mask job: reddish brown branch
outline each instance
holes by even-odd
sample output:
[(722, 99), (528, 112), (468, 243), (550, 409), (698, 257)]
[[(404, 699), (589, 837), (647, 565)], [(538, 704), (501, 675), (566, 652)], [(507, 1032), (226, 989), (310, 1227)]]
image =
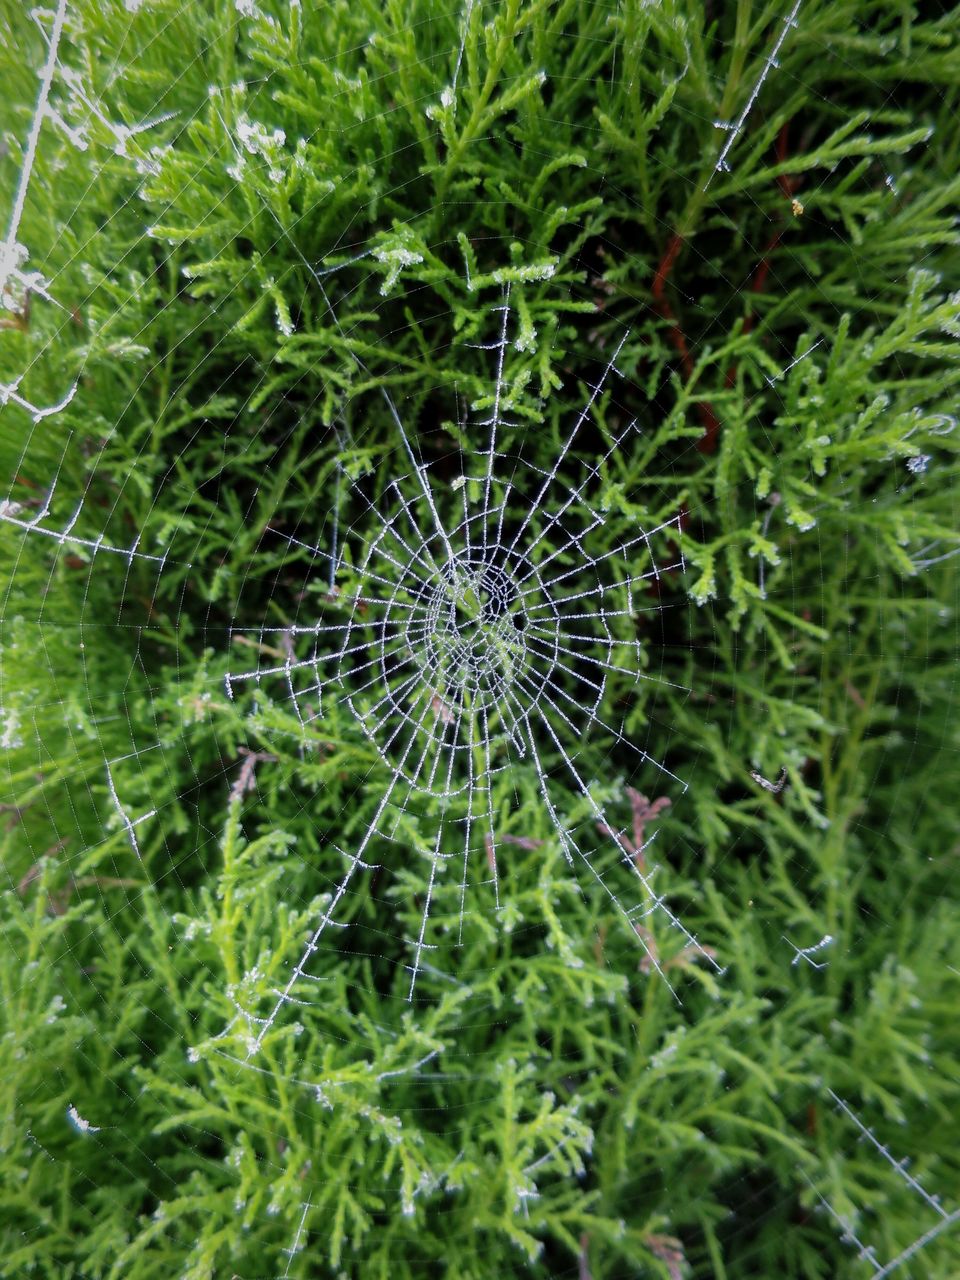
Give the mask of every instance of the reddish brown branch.
[[(780, 223), (770, 235), (757, 265), (752, 274), (748, 293), (754, 295), (763, 292), (772, 264), (772, 257), (779, 245), (784, 233), (785, 227), (784, 215), (781, 215)], [(778, 163), (785, 163), (788, 157), (788, 139), (789, 123), (784, 123), (777, 138), (776, 153)], [(785, 199), (793, 205), (793, 195), (795, 187), (795, 180), (784, 173), (777, 177), (777, 183)], [(755, 314), (749, 303), (744, 316), (742, 333), (747, 336), (753, 329)], [(737, 366), (734, 362), (728, 369), (725, 380), (725, 386), (730, 389), (736, 381)]]
[[(693, 380), (694, 364), (685, 335), (675, 312), (666, 294), (666, 288), (676, 261), (685, 241), (683, 235), (676, 231), (671, 237), (657, 267), (651, 287), (651, 292), (655, 308), (668, 324), (668, 339), (679, 356), (681, 369), (687, 382)], [(786, 224), (781, 218), (781, 223), (771, 234), (750, 279), (748, 294), (758, 294), (763, 291), (769, 275), (773, 255), (781, 242)], [(697, 444), (697, 450), (703, 454), (715, 453), (719, 437), (720, 422), (710, 401), (696, 401), (696, 410), (704, 432)], [(779, 189), (796, 214), (797, 206), (793, 199), (795, 180), (784, 173), (776, 178)], [(788, 141), (789, 124), (785, 122), (779, 133), (776, 146), (778, 164), (786, 163), (789, 154)], [(754, 322), (754, 313), (748, 302), (742, 329), (744, 335), (751, 333)], [(737, 367), (735, 363), (728, 368), (724, 386), (729, 389), (735, 383)]]
[[(684, 243), (684, 237), (678, 233), (674, 233), (669, 242), (657, 268), (651, 289), (655, 305), (659, 313), (669, 323), (668, 338), (679, 356), (684, 378), (689, 382), (693, 377), (694, 366), (686, 339), (677, 317), (666, 295), (666, 286), (676, 260)], [(715, 450), (719, 429), (719, 422), (711, 404), (706, 401), (697, 401), (696, 408), (704, 433), (697, 445), (702, 453), (711, 453)]]

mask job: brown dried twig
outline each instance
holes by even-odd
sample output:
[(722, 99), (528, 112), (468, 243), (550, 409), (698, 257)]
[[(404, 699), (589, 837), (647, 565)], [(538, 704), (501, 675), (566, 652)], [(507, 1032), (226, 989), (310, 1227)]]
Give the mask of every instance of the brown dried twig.
[(500, 843), (513, 845), (529, 851), (534, 850), (541, 847), (545, 844), (544, 840), (536, 838), (510, 834), (506, 834), (500, 837)]
[(599, 833), (617, 840), (624, 852), (633, 857), (638, 870), (642, 872), (646, 870), (644, 850), (648, 842), (646, 838), (646, 825), (656, 819), (672, 803), (668, 797), (660, 797), (652, 801), (632, 787), (628, 786), (626, 792), (631, 803), (633, 827), (632, 839), (622, 832), (615, 831), (606, 824), (597, 823)]
[(237, 802), (248, 792), (252, 790), (255, 784), (255, 769), (258, 762), (274, 762), (277, 758), (269, 753), (252, 751), (245, 747), (239, 747), (238, 754), (244, 758), (240, 771), (231, 788), (228, 803), (232, 804)]
[(683, 1251), (682, 1243), (678, 1238), (661, 1234), (652, 1234), (646, 1237), (646, 1243), (655, 1257), (664, 1262), (671, 1280), (682, 1280), (686, 1260)]
[(634, 928), (644, 947), (644, 953), (639, 966), (642, 973), (647, 974), (655, 971), (662, 974), (673, 968), (687, 968), (696, 961), (702, 959), (715, 960), (718, 955), (715, 948), (694, 943), (688, 943), (676, 954), (665, 961), (661, 961), (658, 946), (654, 934), (644, 926), (635, 923)]

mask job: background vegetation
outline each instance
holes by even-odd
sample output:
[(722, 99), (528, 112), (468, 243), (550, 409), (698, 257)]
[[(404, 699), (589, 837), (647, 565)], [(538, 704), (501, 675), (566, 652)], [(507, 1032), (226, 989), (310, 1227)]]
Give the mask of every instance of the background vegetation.
[[(18, 238), (27, 254), (3, 295), (0, 561), (2, 888), (0, 1091), (0, 1275), (61, 1277), (568, 1276), (867, 1277), (938, 1223), (938, 1212), (833, 1101), (838, 1096), (949, 1213), (959, 1204), (958, 612), (958, 10), (889, 0), (812, 0), (786, 5), (514, 0), (501, 3), (71, 0)], [(497, 919), (488, 887), (472, 890), (461, 944), (442, 946), (409, 1005), (408, 938), (416, 934), (429, 864), (418, 851), (432, 815), (414, 812), (315, 960), (315, 977), (249, 1064), (238, 1006), (258, 1010), (289, 972), (387, 776), (354, 722), (334, 701), (307, 733), (278, 689), (249, 685), (227, 699), (223, 675), (259, 658), (246, 631), (338, 613), (311, 547), (330, 547), (336, 503), (354, 555), (367, 519), (348, 482), (375, 498), (403, 462), (385, 388), (427, 460), (482, 446), (472, 422), (490, 406), (493, 340), (506, 284), (513, 309), (506, 450), (545, 468), (620, 339), (618, 369), (577, 446), (587, 464), (633, 418), (637, 439), (602, 471), (594, 553), (680, 512), (687, 571), (667, 579), (636, 620), (650, 682), (611, 678), (605, 711), (690, 785), (657, 820), (658, 888), (726, 969), (719, 979), (657, 923), (648, 939), (677, 986), (678, 1002), (602, 898), (571, 875), (528, 766), (503, 774), (497, 813), (512, 845)], [(54, 13), (3, 0), (0, 188), (13, 208)], [(627, 827), (631, 785), (655, 800), (659, 781), (613, 740), (594, 735), (581, 758), (589, 780)], [(960, 1229), (943, 1229), (898, 1272), (944, 1280), (960, 1273)], [(437, 916), (456, 912), (456, 886), (439, 890)], [(875, 1256), (859, 1261), (838, 1217)], [(565, 816), (583, 822), (583, 799), (571, 790)]]

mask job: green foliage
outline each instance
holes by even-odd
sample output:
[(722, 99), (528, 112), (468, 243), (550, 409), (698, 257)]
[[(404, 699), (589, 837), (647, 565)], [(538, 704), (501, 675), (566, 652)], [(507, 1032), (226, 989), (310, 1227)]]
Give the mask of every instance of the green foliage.
[[(957, 899), (960, 283), (958, 275), (958, 11), (876, 0), (808, 0), (769, 66), (787, 6), (516, 0), (451, 8), (433, 0), (71, 1), (17, 238), (33, 283), (8, 281), (0, 338), (0, 662), (0, 993), (0, 1275), (99, 1278), (526, 1276), (869, 1277), (824, 1201), (885, 1263), (937, 1221), (905, 1179), (831, 1102), (832, 1090), (949, 1210), (958, 1204), (960, 935)], [(277, 687), (224, 691), (227, 672), (271, 658), (275, 627), (342, 619), (358, 544), (349, 544), (337, 595), (313, 549), (330, 546), (341, 481), (377, 496), (408, 463), (384, 391), (428, 460), (480, 448), (494, 398), (492, 350), (506, 289), (513, 316), (504, 372), (502, 453), (548, 471), (614, 349), (619, 374), (594, 401), (577, 452), (590, 465), (634, 419), (640, 430), (600, 468), (595, 556), (680, 513), (686, 572), (667, 574), (625, 624), (641, 639), (645, 681), (612, 672), (602, 712), (690, 786), (656, 821), (656, 889), (719, 961), (718, 976), (654, 913), (634, 939), (607, 899), (568, 865), (529, 762), (502, 773), (493, 799), (503, 850), (497, 913), (478, 836), (461, 933), (459, 880), (439, 883), (431, 915), (442, 939), (409, 1004), (409, 939), (418, 936), (434, 813), (417, 804), (344, 899), (339, 921), (255, 1057), (248, 1050), (376, 810), (389, 774), (345, 707), (331, 698), (305, 727)], [(2, 0), (0, 188), (14, 205), (52, 14)], [(628, 828), (631, 785), (654, 795), (659, 776), (595, 733), (577, 759), (594, 795)], [(960, 1227), (940, 1232), (901, 1272), (948, 1280), (960, 1271)], [(370, 531), (362, 503), (345, 495), (336, 533)], [(630, 877), (598, 831), (595, 856), (625, 893)], [(589, 803), (572, 788), (559, 812), (571, 829), (590, 822)]]

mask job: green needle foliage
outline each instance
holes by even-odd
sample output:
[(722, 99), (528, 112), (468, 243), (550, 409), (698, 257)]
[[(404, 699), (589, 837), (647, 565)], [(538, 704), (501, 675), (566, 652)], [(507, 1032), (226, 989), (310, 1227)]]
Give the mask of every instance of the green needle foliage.
[[(958, 904), (960, 501), (959, 9), (893, 0), (804, 0), (803, 4), (482, 0), (74, 0), (39, 10), (0, 0), (0, 189), (7, 225), (0, 345), (0, 1010), (0, 1275), (156, 1280), (352, 1277), (863, 1277), (879, 1272), (944, 1280), (960, 1275), (960, 914)], [(282, 627), (342, 622), (374, 502), (410, 465), (385, 392), (426, 462), (486, 448), (485, 417), (501, 414), (500, 452), (548, 472), (617, 346), (620, 352), (559, 479), (597, 465), (592, 557), (678, 518), (685, 566), (634, 600), (621, 640), (638, 639), (644, 676), (610, 672), (599, 716), (689, 784), (666, 808), (662, 776), (611, 734), (586, 736), (577, 758), (587, 797), (542, 743), (562, 825), (589, 830), (618, 897), (639, 887), (591, 816), (591, 798), (628, 832), (640, 812), (657, 891), (707, 950), (700, 954), (656, 911), (630, 930), (596, 882), (568, 864), (529, 759), (498, 773), (492, 801), (500, 848), (500, 910), (477, 829), (461, 932), (459, 874), (440, 877), (430, 914), (437, 947), (409, 1002), (411, 951), (427, 893), (436, 808), (414, 803), (359, 877), (256, 1055), (249, 1042), (296, 964), (382, 801), (390, 773), (344, 703), (331, 695), (305, 726), (279, 680), (224, 686), (228, 673), (283, 664)], [(495, 343), (506, 295), (511, 314), (498, 399)], [(336, 582), (318, 554), (343, 550)], [(630, 421), (638, 430), (598, 465)]]

